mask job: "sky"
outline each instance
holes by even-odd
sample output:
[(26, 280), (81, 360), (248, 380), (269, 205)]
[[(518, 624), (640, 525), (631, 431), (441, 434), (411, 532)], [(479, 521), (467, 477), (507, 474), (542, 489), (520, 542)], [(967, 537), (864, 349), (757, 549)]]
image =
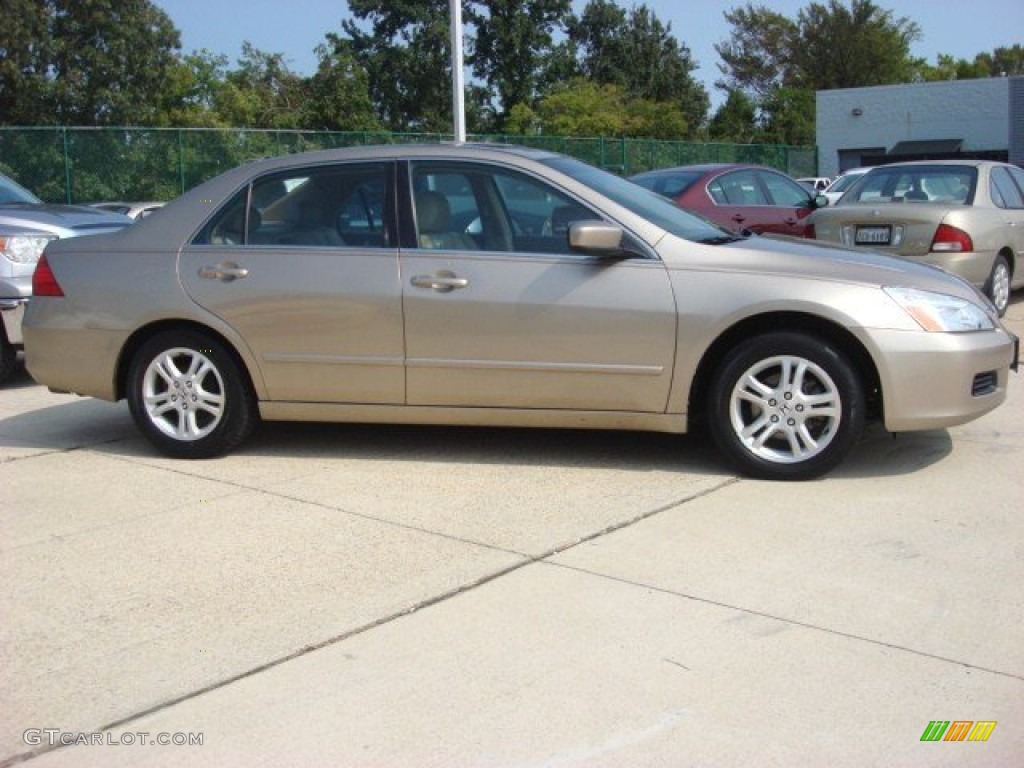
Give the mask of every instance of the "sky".
[[(327, 32), (340, 32), (342, 19), (349, 16), (346, 0), (295, 0), (295, 5), (278, 0), (152, 0), (168, 14), (181, 34), (184, 53), (205, 49), (227, 56), (231, 66), (235, 65), (245, 40), (266, 53), (282, 53), (292, 70), (303, 75), (312, 74), (316, 66), (315, 47), (324, 41)], [(978, 53), (1024, 43), (1024, 0), (875, 0), (879, 7), (915, 21), (922, 31), (921, 39), (912, 46), (912, 54), (934, 64), (939, 53), (970, 60)], [(698, 67), (693, 76), (704, 83), (715, 107), (724, 97), (713, 85), (720, 75), (714, 44), (726, 40), (731, 29), (722, 12), (748, 4), (746, 0), (618, 0), (623, 8), (646, 3), (663, 23), (669, 23), (676, 38), (688, 47)], [(763, 5), (794, 19), (812, 0), (751, 0), (756, 5)], [(587, 2), (574, 0), (573, 9), (579, 13)]]

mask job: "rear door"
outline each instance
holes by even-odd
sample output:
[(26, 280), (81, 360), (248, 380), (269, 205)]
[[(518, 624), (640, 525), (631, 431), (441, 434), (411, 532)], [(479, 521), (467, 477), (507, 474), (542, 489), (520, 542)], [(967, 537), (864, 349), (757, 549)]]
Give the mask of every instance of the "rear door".
[(221, 209), (180, 254), (179, 271), (182, 284), (193, 300), (228, 323), (246, 342), (259, 364), (271, 400), (313, 402), (402, 403), (405, 397), (404, 382), (401, 295), (394, 207), (394, 163), (364, 162), (301, 168), (256, 179)]

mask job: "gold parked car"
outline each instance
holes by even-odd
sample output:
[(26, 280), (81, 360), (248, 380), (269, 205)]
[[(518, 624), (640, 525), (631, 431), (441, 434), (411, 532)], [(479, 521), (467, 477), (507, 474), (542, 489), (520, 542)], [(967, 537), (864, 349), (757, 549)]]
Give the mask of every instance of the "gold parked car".
[(126, 399), (140, 429), (158, 449), (174, 457), (205, 458), (233, 449), (262, 419), (687, 431), (702, 421), (723, 453), (743, 472), (763, 478), (802, 480), (833, 468), (857, 440), (867, 417), (878, 417), (892, 431), (939, 428), (971, 420), (1002, 404), (1018, 348), (986, 302), (966, 283), (927, 266), (800, 241), (738, 237), (615, 175), (554, 153), (492, 145), (417, 145), (333, 150), (252, 162), (205, 183), (117, 235), (56, 242), (48, 247), (34, 274), (34, 295), (24, 325), (30, 374), (50, 388), (110, 400)]
[(809, 219), (809, 236), (857, 248), (866, 248), (939, 266), (975, 284), (992, 300), (1000, 316), (1006, 312), (1011, 290), (1024, 286), (1024, 270), (1017, 269), (1024, 252), (1024, 170), (1006, 163), (966, 160), (902, 162), (876, 167), (861, 176), (835, 205), (815, 211)]

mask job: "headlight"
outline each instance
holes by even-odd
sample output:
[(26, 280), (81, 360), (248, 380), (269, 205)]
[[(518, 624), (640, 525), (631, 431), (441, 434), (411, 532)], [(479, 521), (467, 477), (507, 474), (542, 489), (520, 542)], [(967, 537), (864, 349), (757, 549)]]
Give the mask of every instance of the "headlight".
[(47, 244), (57, 237), (45, 235), (12, 235), (6, 236), (0, 235), (0, 253), (11, 262), (22, 264), (29, 264), (37, 262)]
[(905, 310), (924, 330), (932, 332), (964, 332), (986, 330), (991, 330), (995, 327), (992, 319), (986, 311), (974, 303), (952, 296), (903, 287), (884, 287), (885, 292)]

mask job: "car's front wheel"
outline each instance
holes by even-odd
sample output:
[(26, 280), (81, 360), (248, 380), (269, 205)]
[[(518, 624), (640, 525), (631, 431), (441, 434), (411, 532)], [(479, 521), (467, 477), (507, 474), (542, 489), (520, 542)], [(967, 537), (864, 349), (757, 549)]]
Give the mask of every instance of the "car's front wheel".
[(777, 480), (802, 480), (817, 477), (831, 470), (841, 461), (862, 434), (865, 416), (865, 394), (858, 373), (845, 356), (829, 342), (798, 332), (776, 332), (754, 337), (739, 344), (725, 356), (712, 378), (707, 405), (709, 428), (718, 448), (745, 474), (759, 478)]
[(1004, 315), (1008, 307), (1010, 296), (1011, 274), (1010, 267), (1005, 257), (1001, 254), (996, 256), (991, 273), (985, 287), (985, 293), (993, 303), (1000, 317)]
[(200, 332), (182, 330), (161, 332), (143, 344), (132, 359), (129, 371), (127, 397), (133, 418), (144, 435), (162, 452), (176, 458), (208, 458), (228, 452), (246, 438), (257, 421), (255, 400), (248, 382), (236, 361), (220, 342)]

